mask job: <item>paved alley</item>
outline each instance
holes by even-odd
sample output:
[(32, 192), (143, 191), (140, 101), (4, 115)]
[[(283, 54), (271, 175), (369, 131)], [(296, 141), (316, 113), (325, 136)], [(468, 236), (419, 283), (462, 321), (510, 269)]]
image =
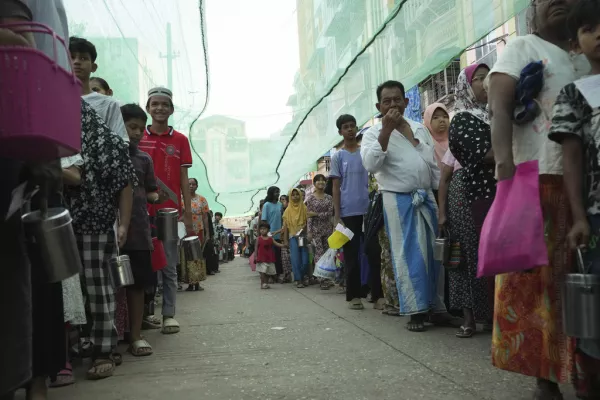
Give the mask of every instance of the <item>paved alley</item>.
[[(147, 338), (154, 347), (154, 355), (139, 359), (125, 353), (123, 366), (118, 367), (114, 377), (95, 382), (86, 381), (83, 377), (84, 367), (76, 366), (78, 382), (70, 387), (50, 390), (50, 400), (98, 399), (189, 400), (317, 399), (340, 400), (378, 399), (517, 400), (531, 399), (533, 380), (494, 369), (489, 360), (490, 334), (480, 334), (470, 339), (455, 339), (454, 329), (430, 328), (427, 332), (418, 334), (405, 331), (403, 318), (383, 316), (369, 305), (361, 312), (347, 309), (343, 296), (332, 291), (322, 291), (316, 286), (298, 290), (289, 285), (272, 285), (272, 290), (260, 290), (258, 274), (251, 272), (246, 259), (237, 258), (234, 262), (222, 265), (222, 273), (203, 282), (205, 292), (179, 293), (177, 316), (182, 329), (180, 334), (167, 336), (155, 331), (146, 331)], [(574, 399), (569, 388), (565, 399)]]

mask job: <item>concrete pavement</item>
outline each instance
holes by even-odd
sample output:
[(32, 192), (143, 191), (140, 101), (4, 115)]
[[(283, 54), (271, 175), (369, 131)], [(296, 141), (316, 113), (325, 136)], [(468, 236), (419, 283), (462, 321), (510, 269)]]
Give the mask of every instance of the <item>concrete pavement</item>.
[[(246, 259), (237, 259), (221, 266), (222, 272), (204, 282), (205, 292), (183, 292), (178, 295), (177, 318), (181, 325), (181, 333), (174, 335), (163, 335), (156, 331), (146, 331), (147, 338), (154, 348), (154, 355), (138, 359), (125, 353), (123, 365), (117, 368), (115, 376), (102, 381), (92, 382), (84, 380), (84, 366), (76, 367), (78, 382), (70, 387), (50, 390), (50, 400), (92, 399), (113, 400), (121, 399), (162, 400), (213, 399), (217, 400), (296, 399), (358, 400), (367, 399), (528, 400), (532, 398), (533, 379), (497, 370), (490, 363), (490, 334), (479, 334), (470, 339), (457, 339), (454, 335), (455, 329), (430, 327), (426, 333), (411, 333), (404, 328), (405, 318), (383, 316), (368, 303), (364, 311), (348, 310), (343, 296), (332, 290), (323, 292), (316, 286), (298, 290), (289, 285), (272, 285), (272, 290), (260, 290), (258, 274), (250, 272)], [(575, 399), (570, 389), (565, 387), (566, 399)]]

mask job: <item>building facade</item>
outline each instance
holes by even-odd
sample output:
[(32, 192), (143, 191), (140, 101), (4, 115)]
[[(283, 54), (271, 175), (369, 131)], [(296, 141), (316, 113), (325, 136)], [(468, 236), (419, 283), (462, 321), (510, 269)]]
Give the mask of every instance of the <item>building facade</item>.
[(230, 192), (232, 187), (242, 189), (250, 186), (250, 157), (251, 153), (245, 127), (244, 121), (224, 116), (216, 115), (199, 120), (194, 126), (194, 133), (191, 137), (192, 145), (207, 167), (207, 176), (211, 185), (215, 192)]

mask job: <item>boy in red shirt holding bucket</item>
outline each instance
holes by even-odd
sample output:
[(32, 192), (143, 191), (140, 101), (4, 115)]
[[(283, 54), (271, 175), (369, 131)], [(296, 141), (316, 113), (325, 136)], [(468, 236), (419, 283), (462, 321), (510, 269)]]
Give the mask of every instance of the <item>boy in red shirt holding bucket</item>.
[[(139, 149), (149, 154), (153, 160), (155, 173), (159, 189), (165, 192), (168, 196), (168, 200), (159, 205), (150, 206), (150, 215), (154, 217), (159, 209), (170, 208), (177, 209), (182, 214), (181, 198), (184, 204), (183, 220), (188, 234), (193, 234), (191, 207), (191, 198), (188, 182), (188, 169), (192, 164), (192, 156), (189, 142), (187, 137), (181, 133), (174, 130), (168, 123), (169, 117), (174, 113), (171, 90), (163, 87), (157, 87), (149, 90), (146, 108), (152, 119), (152, 124), (146, 128), (142, 139), (139, 145)], [(180, 328), (178, 322), (174, 319), (175, 313), (177, 286), (178, 240), (164, 241), (163, 243), (168, 265), (158, 273), (162, 275), (163, 291), (163, 299), (162, 308), (163, 322), (162, 333), (167, 334), (179, 333)]]

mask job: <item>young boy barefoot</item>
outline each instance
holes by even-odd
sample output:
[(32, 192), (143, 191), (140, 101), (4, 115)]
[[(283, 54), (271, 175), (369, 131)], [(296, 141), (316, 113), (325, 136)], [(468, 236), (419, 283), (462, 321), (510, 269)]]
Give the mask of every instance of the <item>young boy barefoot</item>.
[(273, 245), (280, 248), (285, 246), (269, 236), (270, 226), (268, 222), (262, 221), (259, 226), (259, 231), (260, 235), (257, 241), (256, 266), (256, 271), (260, 272), (261, 289), (269, 289), (270, 287), (268, 283), (269, 277), (276, 276), (276, 270), (275, 263), (276, 259)]
[[(564, 87), (557, 98), (549, 138), (562, 144), (563, 150), (563, 178), (570, 204), (574, 223), (567, 237), (570, 247), (574, 250), (582, 251), (584, 264), (588, 267), (591, 274), (600, 274), (600, 201), (600, 118), (598, 114), (598, 86), (600, 82), (600, 2), (596, 0), (582, 0), (572, 8), (569, 20), (569, 31), (572, 47), (577, 53), (583, 53), (591, 64), (591, 75), (574, 82)], [(578, 398), (600, 398), (600, 340), (582, 339), (577, 341), (579, 353), (582, 357), (582, 370), (584, 379), (578, 379), (576, 385)]]

